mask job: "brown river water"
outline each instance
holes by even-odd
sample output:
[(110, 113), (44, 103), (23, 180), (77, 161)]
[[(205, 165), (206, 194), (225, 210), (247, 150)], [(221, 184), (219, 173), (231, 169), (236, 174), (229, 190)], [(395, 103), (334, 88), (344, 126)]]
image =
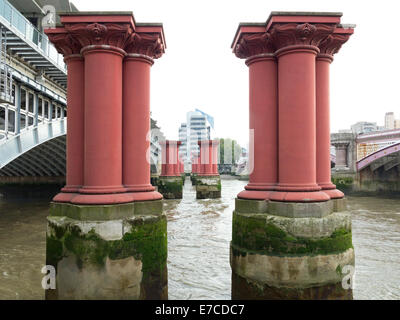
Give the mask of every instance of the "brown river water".
[[(231, 239), (231, 221), (235, 198), (247, 182), (235, 180), (222, 180), (222, 198), (215, 200), (195, 200), (195, 189), (187, 178), (184, 188), (183, 200), (171, 200), (165, 201), (164, 207), (168, 217), (168, 250), (169, 299), (230, 299), (231, 273), (229, 262), (229, 243)], [(352, 212), (353, 232), (353, 240), (356, 256), (356, 265), (354, 299), (400, 299), (400, 198), (348, 197), (348, 209)], [(20, 199), (8, 200), (0, 198), (0, 299), (44, 299), (44, 292), (41, 286), (41, 269), (45, 263), (45, 246), (46, 218), (48, 211), (48, 199)]]

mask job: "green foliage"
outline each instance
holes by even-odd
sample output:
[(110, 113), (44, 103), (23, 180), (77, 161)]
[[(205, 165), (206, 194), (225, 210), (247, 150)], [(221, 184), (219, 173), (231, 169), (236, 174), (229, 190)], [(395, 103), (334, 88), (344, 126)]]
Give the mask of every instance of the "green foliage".
[(85, 263), (98, 266), (100, 268), (104, 266), (107, 257), (112, 260), (117, 260), (126, 258), (132, 256), (137, 260), (142, 260), (142, 270), (144, 278), (149, 277), (153, 274), (158, 274), (165, 268), (167, 260), (167, 223), (165, 215), (154, 219), (136, 219), (132, 221), (132, 228), (130, 232), (124, 234), (121, 240), (108, 241), (101, 238), (97, 235), (93, 229), (84, 235), (79, 228), (69, 225), (63, 227), (49, 226), (55, 230), (54, 236), (48, 236), (46, 245), (47, 255), (47, 263), (56, 266), (61, 259), (71, 253), (75, 255), (77, 266), (81, 269)]
[(242, 148), (236, 141), (229, 138), (223, 138), (219, 139), (219, 163), (222, 164), (227, 164), (231, 163), (233, 164), (237, 161), (238, 161), (241, 155), (242, 149)]

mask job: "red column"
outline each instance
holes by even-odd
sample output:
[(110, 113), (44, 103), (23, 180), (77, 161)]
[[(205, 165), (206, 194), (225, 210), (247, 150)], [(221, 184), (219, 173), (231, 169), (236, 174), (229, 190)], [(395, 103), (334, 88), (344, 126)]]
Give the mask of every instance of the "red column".
[(84, 63), (82, 55), (78, 54), (65, 57), (65, 61), (68, 69), (67, 92), (68, 117), (67, 130), (67, 165), (66, 186), (61, 190), (64, 192), (77, 192), (83, 184), (83, 158), (84, 146), (83, 142), (84, 130)]
[(269, 198), (270, 190), (273, 190), (278, 180), (278, 131), (277, 74), (277, 66), (276, 59), (274, 55), (275, 48), (268, 43), (268, 36), (263, 29), (258, 30), (254, 29), (255, 33), (248, 34), (241, 37), (234, 51), (237, 57), (242, 58), (247, 58), (246, 64), (249, 68), (249, 126), (251, 135), (249, 141), (249, 163), (252, 164), (252, 170), (249, 177), (249, 183), (245, 188), (246, 190), (239, 193), (238, 197), (246, 199), (256, 199), (260, 200)]
[(198, 157), (194, 157), (196, 158), (193, 158), (192, 163), (192, 173), (193, 173), (197, 174), (198, 172)]
[(320, 53), (317, 57), (316, 62), (316, 123), (317, 137), (316, 141), (317, 147), (317, 181), (323, 191), (332, 199), (342, 198), (344, 195), (341, 191), (337, 190), (335, 185), (331, 183), (330, 140), (330, 88), (329, 84), (330, 74), (330, 65), (333, 60), (333, 55), (339, 51), (341, 47), (349, 38), (354, 31), (352, 28), (342, 29), (344, 28), (336, 28), (334, 32), (319, 45)]
[(201, 175), (203, 175), (205, 172), (205, 161), (206, 163), (205, 156), (205, 151), (203, 145), (203, 141), (198, 141), (199, 149), (199, 170), (198, 174)]
[(333, 60), (333, 56), (326, 54), (318, 54), (316, 61), (316, 128), (317, 172), (317, 183), (328, 196), (332, 199), (339, 198), (343, 198), (344, 195), (341, 191), (337, 190), (335, 185), (331, 181), (331, 171), (330, 148), (330, 112), (329, 79), (329, 74), (330, 65)]
[(181, 175), (179, 153), (179, 146), (181, 145), (181, 141), (174, 141), (173, 146), (175, 154), (174, 161), (174, 172), (175, 176), (179, 176)]
[(85, 141), (84, 164), (84, 185), (79, 192), (83, 194), (90, 194), (90, 196), (81, 195), (73, 199), (72, 203), (93, 204), (124, 202), (131, 201), (126, 195), (119, 195), (113, 196), (112, 194), (127, 191), (122, 185), (122, 60), (126, 52), (117, 47), (98, 45), (83, 47), (82, 52), (85, 59)]
[(211, 140), (205, 140), (203, 141), (199, 141), (198, 143), (200, 147), (201, 168), (201, 175), (203, 175), (208, 176), (213, 175), (213, 152), (212, 147), (213, 141)]
[(218, 140), (213, 140), (212, 143), (212, 156), (213, 154), (212, 161), (212, 171), (213, 175), (217, 175), (219, 174), (218, 169), (218, 154), (219, 148), (218, 150), (219, 142)]
[(271, 194), (270, 200), (291, 201), (301, 202), (306, 201), (325, 201), (330, 199), (325, 193), (318, 191), (322, 189), (316, 184), (316, 125), (315, 102), (315, 57), (319, 51), (317, 47), (309, 46), (301, 46), (293, 48), (284, 48), (278, 52), (279, 108), (279, 183), (275, 190), (283, 191)]
[(149, 160), (150, 142), (147, 137), (150, 131), (150, 71), (153, 61), (150, 57), (133, 53), (130, 53), (125, 57), (123, 69), (123, 183), (128, 191), (143, 191), (141, 192), (152, 191), (155, 189), (150, 183), (150, 164)]
[(275, 53), (278, 59), (278, 85), (279, 91), (278, 95), (279, 111), (278, 115), (279, 139), (279, 183), (276, 189), (280, 192), (271, 192), (270, 200), (300, 202), (325, 201), (329, 200), (329, 196), (320, 191), (321, 187), (316, 182), (316, 77), (315, 62), (319, 49), (313, 43), (314, 36), (318, 33), (317, 27), (307, 24), (300, 25), (295, 24), (291, 25), (278, 26), (272, 31), (272, 35), (280, 49)]
[(80, 54), (81, 46), (77, 41), (68, 41), (67, 36), (67, 32), (64, 28), (46, 29), (45, 31), (50, 40), (56, 47), (59, 52), (64, 55), (64, 60), (68, 68), (67, 83), (67, 101), (68, 111), (66, 155), (66, 186), (62, 188), (60, 193), (52, 199), (56, 202), (69, 202), (76, 194), (83, 184), (83, 164), (84, 142), (84, 61), (82, 55)]
[(161, 167), (161, 172), (160, 176), (166, 176), (167, 174), (167, 167), (168, 161), (167, 163), (168, 158), (167, 153), (168, 155), (166, 142), (160, 142), (162, 158)]
[(168, 140), (165, 141), (161, 143), (162, 147), (162, 156), (163, 160), (162, 167), (162, 171), (161, 176), (176, 176), (176, 141)]

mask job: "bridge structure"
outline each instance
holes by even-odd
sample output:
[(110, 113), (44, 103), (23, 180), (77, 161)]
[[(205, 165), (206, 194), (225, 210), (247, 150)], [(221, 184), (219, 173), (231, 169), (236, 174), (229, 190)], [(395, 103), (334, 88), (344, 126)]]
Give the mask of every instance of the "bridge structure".
[(332, 170), (333, 178), (347, 178), (352, 188), (358, 191), (385, 192), (400, 192), (400, 129), (384, 130), (356, 135), (353, 133), (335, 133), (331, 135), (331, 142), (336, 150), (336, 157), (335, 166)]
[(24, 2), (25, 6), (18, 1), (0, 0), (0, 169), (0, 182), (23, 181), (28, 177), (34, 177), (38, 180), (45, 177), (59, 177), (65, 175), (65, 138), (67, 123), (66, 89), (67, 83), (67, 70), (62, 56), (51, 43), (40, 27), (40, 19), (44, 14), (39, 7), (30, 7), (29, 12), (37, 16), (35, 24), (12, 4), (19, 5), (27, 10), (32, 3)]
[[(40, 23), (40, 17), (44, 16), (43, 9), (34, 2), (11, 0), (0, 0), (0, 179), (0, 183), (34, 183), (64, 182), (66, 173), (67, 100), (66, 94), (67, 86), (67, 68), (62, 54), (60, 54), (44, 32)], [(156, 172), (161, 160), (161, 147), (158, 141), (163, 135), (152, 119), (150, 144), (151, 148), (150, 159), (152, 170)], [(66, 12), (71, 5), (66, 1), (61, 1), (53, 4), (62, 12)], [(33, 14), (39, 17), (35, 26), (24, 14), (26, 10), (28, 16)]]

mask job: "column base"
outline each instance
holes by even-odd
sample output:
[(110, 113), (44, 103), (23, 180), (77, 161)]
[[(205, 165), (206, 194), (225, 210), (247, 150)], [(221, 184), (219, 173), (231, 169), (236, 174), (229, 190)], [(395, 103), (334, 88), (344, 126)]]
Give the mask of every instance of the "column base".
[[(230, 261), (232, 272), (232, 299), (352, 299), (352, 291), (342, 288), (342, 281), (347, 273), (342, 273), (342, 269), (347, 265), (354, 266), (355, 261), (351, 229), (351, 216), (346, 211), (334, 212), (335, 204), (333, 200), (317, 203), (295, 203), (268, 201), (236, 199), (235, 208), (233, 215)], [(343, 210), (344, 204), (344, 199), (340, 199)], [(337, 210), (340, 205), (336, 204)]]
[(64, 192), (62, 188), (61, 192), (56, 195), (56, 196), (51, 200), (55, 202), (68, 203), (75, 197), (79, 194), (75, 192), (75, 193)]
[(221, 198), (221, 180), (219, 175), (209, 176), (205, 176), (201, 175), (196, 177), (196, 199), (208, 199)]
[(331, 199), (339, 199), (344, 197), (344, 193), (341, 191), (337, 189), (328, 189), (330, 190), (323, 189), (322, 192), (326, 193), (330, 198)]
[(162, 195), (155, 191), (150, 191), (148, 192), (135, 192), (111, 194), (90, 194), (68, 193), (59, 193), (53, 198), (53, 202), (62, 203), (70, 203), (80, 205), (104, 205), (126, 203), (138, 201), (162, 200)]
[(124, 185), (125, 188), (127, 192), (145, 192), (154, 191), (155, 189), (155, 187), (150, 184), (146, 184), (144, 185)]
[(270, 196), (271, 192), (272, 191), (267, 191), (249, 190), (243, 190), (236, 196), (241, 199), (258, 200), (268, 200)]
[(61, 192), (66, 193), (77, 193), (82, 186), (80, 185), (68, 185), (64, 186), (61, 190)]
[(160, 176), (159, 178), (158, 191), (163, 195), (164, 199), (182, 199), (183, 191), (183, 184), (181, 176)]
[(330, 197), (325, 193), (321, 191), (272, 191), (269, 196), (270, 201), (271, 200), (277, 201), (292, 202), (319, 202), (326, 201), (330, 200)]
[(46, 299), (108, 299), (168, 299), (167, 274), (167, 222), (166, 217), (162, 212), (162, 200), (114, 205), (103, 205), (79, 206), (71, 204), (52, 203), (48, 220), (46, 251), (46, 264), (54, 266), (56, 270), (56, 289), (46, 289)]

